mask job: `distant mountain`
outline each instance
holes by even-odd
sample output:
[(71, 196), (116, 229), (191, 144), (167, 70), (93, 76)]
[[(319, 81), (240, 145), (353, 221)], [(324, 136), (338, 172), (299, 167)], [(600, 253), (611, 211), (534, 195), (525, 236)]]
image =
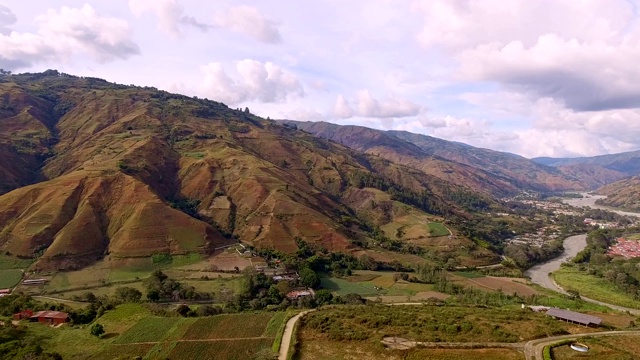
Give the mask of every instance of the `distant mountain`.
[[(378, 261), (421, 262), (425, 259), (413, 254), (422, 247), (464, 259), (466, 264), (478, 265), (495, 260), (495, 255), (461, 235), (456, 237), (456, 245), (443, 250), (430, 240), (429, 222), (443, 222), (442, 216), (458, 219), (461, 225), (474, 208), (485, 210), (500, 206), (487, 196), (475, 192), (475, 183), (484, 183), (490, 176), (473, 168), (436, 159), (423, 162), (425, 167), (438, 166), (438, 172), (470, 177), (468, 182), (454, 181), (355, 150), (211, 101), (158, 91), (154, 88), (118, 85), (100, 79), (75, 77), (52, 70), (37, 74), (0, 75), (0, 250), (5, 255), (37, 258), (36, 269), (65, 269), (82, 267), (107, 256), (123, 259), (160, 253), (179, 254), (194, 252), (210, 254), (220, 247), (239, 241), (258, 247), (293, 253), (301, 240), (334, 252), (369, 256)], [(397, 156), (413, 159), (411, 153), (401, 154), (412, 145), (391, 135), (382, 150), (398, 146)], [(514, 186), (505, 180), (494, 179), (494, 187)]]
[(640, 150), (629, 152), (591, 157), (569, 158), (556, 158), (542, 157), (531, 159), (534, 161), (545, 165), (557, 167), (561, 172), (579, 177), (592, 184), (592, 187), (600, 186), (622, 179), (626, 177), (640, 174)]
[(602, 187), (595, 191), (602, 195), (606, 195), (607, 199), (598, 200), (598, 203), (602, 205), (627, 209), (635, 211), (640, 211), (640, 176), (633, 176)]
[(496, 195), (507, 195), (523, 190), (550, 191), (579, 190), (587, 187), (579, 178), (562, 173), (557, 169), (534, 162), (518, 155), (473, 147), (468, 145), (427, 136), (401, 131), (385, 131), (356, 126), (344, 126), (323, 122), (309, 122), (285, 121), (284, 122), (315, 135), (329, 139), (358, 150), (418, 169), (446, 181)]

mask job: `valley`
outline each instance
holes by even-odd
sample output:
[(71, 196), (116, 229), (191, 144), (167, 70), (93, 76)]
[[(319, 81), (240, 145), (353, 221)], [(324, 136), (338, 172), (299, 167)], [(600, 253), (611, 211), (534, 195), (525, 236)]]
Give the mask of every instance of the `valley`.
[[(611, 172), (599, 171), (587, 178), (522, 157), (416, 134), (328, 124), (270, 120), (214, 101), (170, 93), (149, 87), (129, 86), (49, 70), (43, 73), (0, 75), (0, 94), (5, 111), (0, 112), (0, 150), (7, 152), (0, 166), (0, 241), (0, 335), (13, 340), (0, 351), (0, 357), (30, 351), (43, 359), (154, 359), (177, 358), (262, 359), (337, 359), (364, 356), (371, 358), (530, 359), (526, 343), (564, 335), (580, 335), (608, 330), (636, 331), (639, 275), (630, 263), (604, 255), (619, 235), (634, 239), (640, 232), (636, 215), (596, 205), (597, 195), (566, 195), (566, 191), (583, 192), (611, 180)], [(534, 309), (566, 308), (602, 318), (601, 329), (560, 322)], [(68, 323), (54, 327), (20, 318), (26, 310), (64, 312)]]

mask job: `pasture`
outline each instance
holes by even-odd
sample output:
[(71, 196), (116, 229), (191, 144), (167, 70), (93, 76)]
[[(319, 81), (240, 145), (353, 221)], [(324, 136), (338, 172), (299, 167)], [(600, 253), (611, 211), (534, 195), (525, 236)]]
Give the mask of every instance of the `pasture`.
[(22, 270), (16, 269), (7, 269), (3, 270), (0, 270), (0, 289), (12, 288), (20, 282), (23, 276)]
[(621, 292), (613, 284), (602, 278), (586, 274), (576, 269), (572, 268), (563, 267), (552, 274), (553, 279), (564, 289), (577, 291), (582, 295), (586, 297), (621, 306), (632, 308), (640, 309), (640, 302)]
[(198, 318), (167, 317), (151, 316), (149, 311), (145, 306), (138, 304), (125, 304), (107, 312), (96, 321), (103, 325), (106, 333), (102, 340), (90, 335), (90, 326), (52, 328), (36, 323), (24, 322), (35, 334), (43, 339), (44, 347), (61, 354), (64, 358), (86, 360), (111, 360), (126, 354), (128, 360), (137, 356), (144, 359), (202, 359), (213, 358), (222, 360), (251, 359), (260, 354), (267, 356), (278, 350), (273, 346), (281, 341), (275, 339), (280, 336), (286, 322), (293, 312), (269, 312), (232, 314)]

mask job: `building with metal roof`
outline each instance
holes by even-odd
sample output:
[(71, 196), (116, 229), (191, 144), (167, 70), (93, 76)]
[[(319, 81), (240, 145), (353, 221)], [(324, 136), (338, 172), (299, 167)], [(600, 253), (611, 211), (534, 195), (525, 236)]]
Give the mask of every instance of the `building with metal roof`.
[(587, 326), (598, 326), (602, 324), (602, 319), (598, 317), (590, 315), (580, 313), (572, 311), (555, 308), (550, 308), (546, 313), (546, 314), (555, 318), (561, 320), (582, 325)]

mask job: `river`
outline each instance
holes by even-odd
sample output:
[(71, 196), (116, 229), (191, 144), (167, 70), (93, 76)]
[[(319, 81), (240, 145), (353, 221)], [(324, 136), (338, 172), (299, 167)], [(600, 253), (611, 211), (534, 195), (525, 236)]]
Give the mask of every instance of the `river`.
[[(564, 251), (560, 256), (541, 264), (535, 266), (525, 272), (525, 276), (530, 277), (532, 282), (541, 286), (561, 293), (566, 294), (566, 291), (558, 286), (549, 276), (549, 274), (559, 269), (562, 263), (567, 261), (576, 256), (582, 250), (586, 247), (587, 234), (581, 234), (568, 237), (563, 241)], [(605, 196), (591, 195), (583, 193), (583, 198), (578, 198), (564, 199), (563, 202), (576, 207), (588, 206), (595, 209), (599, 209), (608, 210), (619, 214), (640, 217), (640, 213), (634, 213), (622, 211), (601, 206), (594, 204), (597, 199), (605, 198)], [(612, 308), (621, 311), (628, 311), (633, 314), (640, 315), (640, 310), (623, 307), (605, 303), (582, 296), (583, 300)]]

